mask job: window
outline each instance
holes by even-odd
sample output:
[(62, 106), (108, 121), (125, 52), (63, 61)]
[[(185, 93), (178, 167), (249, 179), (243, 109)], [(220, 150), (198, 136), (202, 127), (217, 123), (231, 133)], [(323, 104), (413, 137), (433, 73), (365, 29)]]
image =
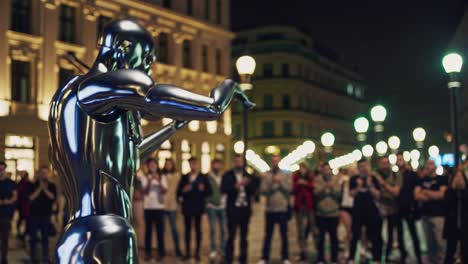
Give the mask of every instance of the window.
[(217, 24), (221, 24), (222, 22), (222, 4), (221, 0), (216, 0), (216, 22)]
[(299, 109), (303, 109), (303, 99), (301, 95), (299, 95), (297, 99), (298, 101), (298, 107)]
[(187, 14), (189, 15), (193, 15), (193, 0), (187, 0)]
[(243, 45), (248, 43), (248, 38), (244, 37), (240, 38), (237, 38), (232, 41), (232, 44), (233, 46), (238, 45)]
[(273, 64), (271, 63), (266, 63), (264, 64), (263, 65), (263, 76), (269, 78), (267, 77), (272, 77), (273, 75)]
[(362, 88), (358, 87), (356, 87), (355, 91), (355, 95), (357, 98), (362, 99), (364, 96)]
[(222, 73), (222, 56), (221, 51), (220, 49), (216, 49), (216, 74), (217, 74), (221, 75)]
[(158, 37), (158, 46), (159, 50), (157, 52), (157, 60), (162, 63), (168, 63), (168, 52), (169, 54), (168, 45), (168, 34), (166, 33), (160, 33)]
[(202, 69), (204, 72), (208, 72), (209, 71), (208, 58), (208, 47), (207, 45), (203, 45), (202, 48)]
[(305, 126), (304, 122), (301, 122), (300, 125), (300, 136), (303, 137), (305, 136)]
[(163, 7), (167, 8), (171, 8), (172, 5), (171, 0), (163, 0)]
[(76, 9), (73, 7), (65, 5), (61, 5), (60, 8), (60, 21), (59, 40), (66, 42), (69, 42), (74, 43), (76, 39), (75, 33), (76, 29)]
[(23, 61), (13, 60), (11, 64), (11, 78), (12, 100), (23, 103), (27, 103), (31, 102), (31, 91), (30, 84), (31, 86), (30, 73), (30, 62)]
[(184, 40), (183, 43), (183, 67), (187, 68), (191, 68), (193, 67), (192, 62), (192, 52), (191, 41), (189, 40)]
[(205, 12), (204, 10), (205, 14), (205, 19), (209, 20), (210, 18), (211, 7), (210, 4), (210, 0), (205, 0)]
[(260, 41), (278, 40), (284, 39), (284, 35), (281, 33), (264, 33), (266, 34), (261, 34), (257, 35), (257, 40)]
[(4, 155), (7, 166), (6, 171), (12, 175), (11, 180), (17, 180), (17, 171), (24, 170), (28, 172), (30, 180), (34, 178), (35, 158), (35, 149), (34, 138), (31, 136), (27, 136), (7, 134), (5, 138), (5, 150)]
[(291, 107), (290, 96), (288, 95), (283, 95), (283, 109), (290, 109)]
[(282, 64), (282, 76), (285, 77), (289, 77), (290, 72), (289, 68), (289, 64)]
[(273, 137), (274, 135), (274, 122), (272, 121), (264, 121), (262, 124), (262, 131), (263, 137)]
[(59, 87), (63, 87), (75, 74), (73, 70), (69, 69), (60, 68), (59, 73)]
[(11, 19), (11, 29), (14, 31), (25, 33), (31, 33), (31, 19), (30, 21), (31, 15), (31, 0), (12, 0), (11, 5), (12, 10)]
[(264, 104), (264, 109), (270, 110), (268, 109), (273, 109), (274, 105), (273, 99), (273, 95), (269, 94), (264, 94), (263, 102)]
[(284, 121), (283, 124), (283, 136), (289, 137), (287, 136), (292, 136), (292, 123), (289, 121)]
[(298, 64), (298, 70), (297, 75), (300, 77), (302, 77), (303, 73), (302, 64)]
[(97, 26), (97, 30), (98, 38), (102, 35), (104, 28), (111, 20), (111, 18), (103, 15), (99, 15), (98, 20)]

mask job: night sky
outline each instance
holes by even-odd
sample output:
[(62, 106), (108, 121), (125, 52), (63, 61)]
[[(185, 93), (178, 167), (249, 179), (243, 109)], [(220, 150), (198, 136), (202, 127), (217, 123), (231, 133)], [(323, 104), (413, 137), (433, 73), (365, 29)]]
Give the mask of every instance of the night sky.
[(385, 125), (387, 136), (394, 134), (399, 136), (406, 147), (414, 147), (411, 132), (417, 126), (423, 126), (428, 133), (428, 144), (443, 144), (443, 132), (449, 130), (449, 118), (448, 93), (445, 82), (445, 73), (441, 65), (441, 60), (460, 21), (466, 5), (467, 0), (445, 0), (369, 1), (344, 1), (288, 0), (284, 1), (270, 0), (232, 0), (232, 14), (231, 18), (233, 30), (263, 25), (293, 25), (305, 30), (316, 40), (330, 48), (339, 55), (341, 61), (346, 65), (356, 66), (365, 79), (368, 86), (367, 94), (369, 103), (382, 103), (389, 112)]

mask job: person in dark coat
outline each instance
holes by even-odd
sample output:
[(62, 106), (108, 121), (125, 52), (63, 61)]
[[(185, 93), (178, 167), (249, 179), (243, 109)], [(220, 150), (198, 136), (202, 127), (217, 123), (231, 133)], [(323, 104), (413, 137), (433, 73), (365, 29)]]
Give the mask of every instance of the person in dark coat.
[(444, 237), (447, 241), (447, 248), (444, 263), (447, 264), (455, 263), (454, 257), (459, 241), (461, 244), (461, 251), (462, 263), (468, 263), (468, 225), (467, 227), (468, 219), (468, 192), (467, 179), (464, 172), (461, 170), (456, 170), (455, 174), (450, 181), (448, 190), (445, 194), (445, 199), (447, 211), (444, 227)]
[(222, 193), (226, 194), (226, 208), (228, 235), (225, 252), (225, 263), (229, 264), (233, 263), (234, 243), (237, 229), (239, 228), (240, 232), (239, 236), (240, 249), (239, 264), (247, 264), (248, 246), (248, 233), (250, 217), (252, 212), (252, 201), (259, 187), (259, 178), (249, 174), (244, 168), (244, 161), (242, 155), (235, 155), (233, 163), (234, 167), (223, 175), (220, 188)]
[(200, 259), (200, 250), (202, 234), (201, 233), (201, 217), (205, 210), (205, 201), (207, 197), (211, 195), (212, 191), (207, 175), (200, 172), (197, 158), (193, 157), (189, 159), (191, 171), (189, 173), (182, 176), (177, 188), (177, 197), (181, 202), (182, 208), (182, 212), (184, 216), (185, 236), (186, 254), (184, 258), (186, 260), (190, 259), (190, 247), (192, 225), (194, 221), (196, 236), (196, 248), (195, 257), (198, 262)]

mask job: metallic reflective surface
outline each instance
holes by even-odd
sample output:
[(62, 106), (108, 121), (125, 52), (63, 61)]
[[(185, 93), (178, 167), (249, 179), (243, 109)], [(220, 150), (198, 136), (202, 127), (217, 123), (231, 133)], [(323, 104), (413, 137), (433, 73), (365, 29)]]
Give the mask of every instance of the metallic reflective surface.
[[(131, 200), (134, 177), (139, 166), (139, 160), (154, 151), (167, 139), (191, 120), (214, 120), (219, 118), (234, 97), (239, 98), (248, 109), (254, 106), (234, 82), (228, 79), (212, 90), (210, 97), (199, 95), (172, 85), (155, 84), (151, 78), (151, 66), (155, 59), (151, 35), (143, 28), (131, 20), (116, 20), (106, 26), (100, 42), (100, 51), (92, 68), (85, 75), (77, 76), (56, 92), (52, 100), (49, 121), (50, 148), (53, 165), (61, 178), (70, 218), (63, 235), (57, 244), (56, 263), (138, 263), (134, 231), (129, 223), (131, 218)], [(140, 120), (142, 116), (150, 120), (159, 120), (162, 116), (177, 120), (143, 138), (141, 130)]]

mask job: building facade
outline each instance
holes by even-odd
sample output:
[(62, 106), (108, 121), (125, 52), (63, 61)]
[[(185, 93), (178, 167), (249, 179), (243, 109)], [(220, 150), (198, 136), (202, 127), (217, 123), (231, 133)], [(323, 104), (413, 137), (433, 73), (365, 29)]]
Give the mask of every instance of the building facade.
[[(330, 156), (320, 144), (320, 136), (327, 131), (332, 132), (335, 136), (335, 142), (331, 155), (337, 156), (352, 151), (355, 144), (356, 135), (354, 134), (353, 121), (356, 116), (362, 114), (366, 111), (365, 93), (366, 87), (363, 79), (359, 74), (347, 67), (342, 66), (338, 61), (327, 56), (329, 52), (318, 44), (309, 36), (294, 28), (272, 26), (247, 30), (236, 33), (236, 38), (233, 42), (233, 60), (242, 55), (249, 54), (255, 58), (257, 67), (253, 77), (254, 88), (249, 91), (253, 101), (257, 103), (257, 107), (250, 113), (248, 123), (249, 147), (265, 159), (268, 155), (277, 154), (286, 155), (307, 140), (312, 140), (316, 146), (314, 158), (322, 159)], [(239, 140), (242, 136), (242, 120), (237, 108), (235, 108), (233, 118), (233, 140)]]
[[(70, 52), (88, 65), (92, 64), (97, 53), (97, 43), (99, 35), (106, 23), (113, 19), (126, 17), (135, 19), (149, 30), (154, 37), (158, 61), (153, 68), (154, 80), (160, 83), (172, 83), (202, 94), (208, 94), (211, 89), (224, 80), (230, 72), (231, 41), (235, 35), (229, 31), (229, 0), (76, 0), (1, 0), (0, 5), (0, 44), (0, 80), (0, 160), (4, 159), (8, 164), (8, 170), (14, 176), (17, 170), (27, 170), (31, 175), (42, 164), (49, 164), (47, 120), (50, 100), (56, 90), (72, 76), (81, 73), (66, 58), (66, 54)], [(206, 170), (210, 160), (215, 157), (228, 161), (230, 152), (231, 118), (229, 111), (219, 121), (205, 122), (191, 122), (188, 127), (163, 144), (163, 149), (154, 155), (161, 158), (172, 157), (183, 172), (187, 171), (189, 157), (195, 155), (199, 157), (202, 163), (202, 169)], [(143, 131), (147, 133), (159, 129), (168, 119), (157, 122), (144, 122)]]

